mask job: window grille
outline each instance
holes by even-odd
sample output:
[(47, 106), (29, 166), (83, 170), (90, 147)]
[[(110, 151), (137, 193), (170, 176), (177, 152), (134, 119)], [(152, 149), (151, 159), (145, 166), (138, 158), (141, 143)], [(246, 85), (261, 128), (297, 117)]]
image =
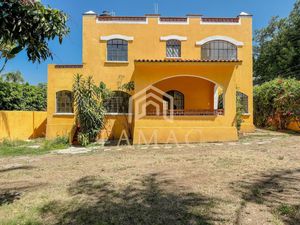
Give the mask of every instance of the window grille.
[(114, 40), (109, 40), (107, 43), (107, 61), (128, 61), (128, 42), (124, 40), (118, 39), (112, 39)]
[(56, 112), (59, 113), (73, 113), (73, 95), (71, 91), (60, 91), (56, 93)]
[(166, 54), (168, 58), (177, 58), (181, 57), (181, 42), (178, 40), (169, 40), (166, 42), (166, 46), (167, 52)]
[(237, 47), (233, 44), (226, 41), (218, 40), (214, 41), (211, 41), (203, 45), (201, 49), (202, 59), (207, 60), (232, 60), (237, 59)]

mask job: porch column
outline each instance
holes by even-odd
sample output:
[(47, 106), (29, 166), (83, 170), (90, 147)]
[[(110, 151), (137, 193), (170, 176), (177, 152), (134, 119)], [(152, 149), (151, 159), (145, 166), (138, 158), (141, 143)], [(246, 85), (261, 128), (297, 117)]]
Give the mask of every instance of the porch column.
[(218, 86), (219, 85), (215, 84), (214, 89), (214, 110), (217, 110), (218, 108), (218, 103), (219, 97), (218, 90)]

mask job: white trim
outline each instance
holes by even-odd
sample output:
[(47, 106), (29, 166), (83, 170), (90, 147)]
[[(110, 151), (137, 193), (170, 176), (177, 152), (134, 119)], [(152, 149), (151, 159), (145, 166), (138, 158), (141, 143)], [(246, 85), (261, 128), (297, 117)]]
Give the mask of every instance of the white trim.
[(250, 116), (252, 114), (250, 113), (242, 113), (243, 116)]
[(166, 55), (165, 59), (181, 59), (183, 57), (167, 57)]
[(123, 21), (100, 21), (97, 17), (96, 22), (96, 23), (101, 24), (148, 24), (148, 18), (146, 18), (146, 21), (129, 21), (131, 20), (125, 21), (127, 20)]
[(125, 116), (130, 115), (134, 115), (131, 113), (106, 113), (103, 115), (112, 116), (118, 116), (127, 115)]
[(134, 37), (130, 36), (123, 35), (119, 34), (115, 34), (113, 35), (105, 36), (101, 36), (100, 39), (102, 41), (106, 41), (114, 39), (120, 39), (128, 41), (133, 41), (134, 39)]
[(244, 12), (242, 12), (238, 15), (241, 16), (247, 16), (245, 17), (249, 16), (252, 17), (252, 15), (248, 13)]
[(200, 46), (210, 41), (221, 40), (229, 42), (237, 46), (243, 46), (244, 44), (245, 43), (236, 40), (232, 38), (225, 36), (211, 36), (196, 42), (196, 45), (199, 46)]
[(215, 84), (214, 89), (214, 110), (218, 110), (218, 103), (219, 99), (218, 86), (219, 85)]
[(160, 39), (162, 41), (174, 40), (185, 41), (187, 40), (187, 37), (183, 36), (175, 35), (170, 35), (166, 36), (161, 36)]
[(200, 19), (200, 24), (203, 25), (241, 25), (241, 20), (240, 18), (238, 23), (230, 22), (204, 22), (201, 20)]
[(86, 12), (82, 15), (95, 15), (97, 14), (93, 11), (91, 10)]
[(163, 25), (188, 25), (189, 23), (189, 19), (188, 17), (186, 22), (163, 22), (159, 19), (161, 18), (158, 18), (158, 24)]
[(55, 113), (52, 115), (57, 116), (73, 116), (76, 114), (72, 113)]
[(108, 63), (115, 64), (127, 64), (130, 62), (128, 61), (107, 61), (106, 59), (105, 63), (106, 63), (110, 64)]

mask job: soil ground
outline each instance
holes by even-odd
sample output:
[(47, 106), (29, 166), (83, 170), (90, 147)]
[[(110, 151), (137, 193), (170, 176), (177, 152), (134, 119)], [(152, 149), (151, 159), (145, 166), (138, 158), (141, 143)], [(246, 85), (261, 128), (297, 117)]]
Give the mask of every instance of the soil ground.
[(124, 147), (103, 147), (93, 148), (93, 151), (82, 154), (58, 154), (57, 152), (45, 155), (9, 157), (0, 158), (0, 224), (52, 224), (143, 225), (161, 225), (234, 224), (256, 225), (271, 224), (300, 224), (300, 136), (295, 134), (289, 134), (264, 131), (258, 131), (254, 134), (248, 135), (242, 138), (238, 142), (224, 143), (209, 143), (186, 145), (137, 146), (133, 148)]

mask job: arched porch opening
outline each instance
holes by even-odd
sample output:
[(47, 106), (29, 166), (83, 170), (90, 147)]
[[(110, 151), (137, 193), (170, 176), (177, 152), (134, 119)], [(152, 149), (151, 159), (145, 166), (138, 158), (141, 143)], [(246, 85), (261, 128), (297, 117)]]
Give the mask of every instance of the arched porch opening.
[[(224, 89), (218, 84), (205, 78), (199, 76), (185, 75), (177, 75), (179, 76), (174, 76), (163, 79), (151, 85), (155, 88), (150, 88), (147, 92), (147, 102), (154, 102), (157, 104), (147, 104), (146, 111), (146, 115), (149, 116), (172, 114), (175, 116), (211, 116), (224, 115), (224, 106), (223, 99)], [(155, 91), (159, 88), (160, 92)], [(169, 98), (172, 97), (172, 103)], [(152, 98), (155, 94), (156, 98)], [(173, 104), (171, 107), (170, 104)]]

